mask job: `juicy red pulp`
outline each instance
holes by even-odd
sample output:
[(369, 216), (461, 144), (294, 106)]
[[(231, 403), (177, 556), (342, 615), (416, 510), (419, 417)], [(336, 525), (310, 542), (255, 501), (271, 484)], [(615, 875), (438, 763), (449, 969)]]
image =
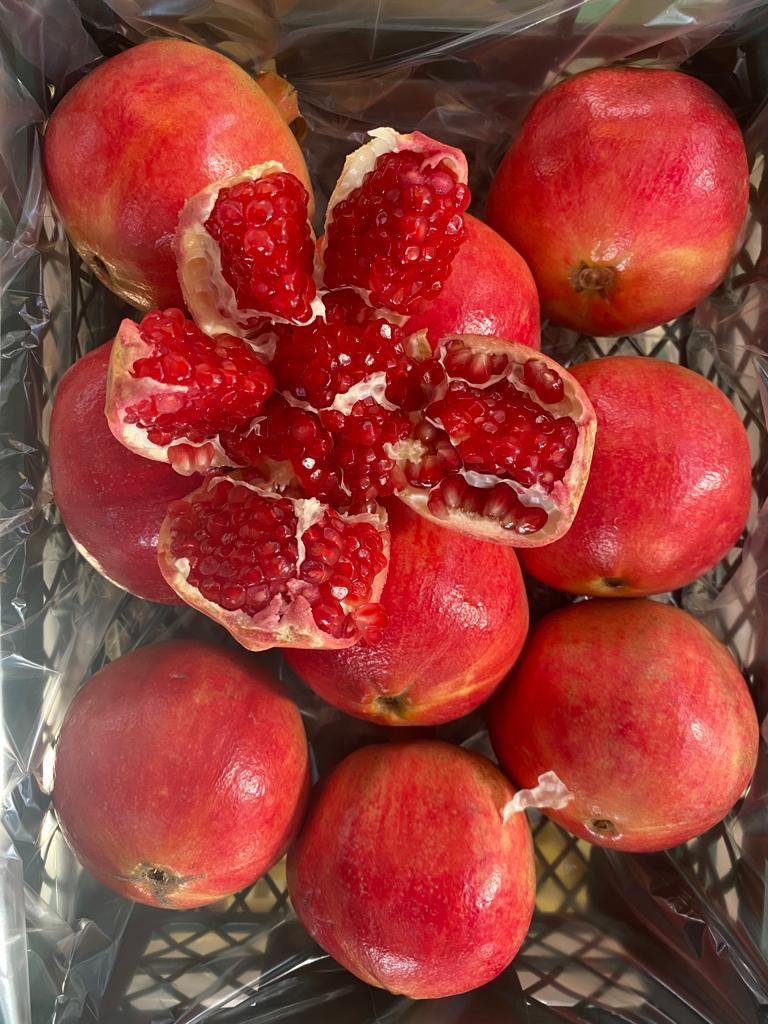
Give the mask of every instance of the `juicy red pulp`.
[(229, 611), (259, 616), (277, 595), (289, 600), (298, 592), (309, 601), (317, 627), (337, 638), (347, 638), (383, 626), (381, 608), (370, 603), (374, 578), (387, 564), (381, 535), (370, 522), (346, 520), (330, 508), (300, 536), (304, 557), (300, 557), (295, 506), (293, 500), (275, 495), (267, 497), (238, 482), (222, 477), (214, 486), (170, 507), (170, 552), (175, 560), (186, 559), (190, 565), (186, 582), (196, 588), (205, 599)]
[(290, 173), (272, 173), (254, 181), (245, 181), (221, 189), (204, 227), (220, 247), (222, 274), (234, 291), (240, 309), (249, 309), (290, 320), (305, 321), (311, 316), (311, 304), (316, 292), (313, 276), (314, 246), (308, 219), (308, 193), (300, 181)]
[[(439, 397), (427, 404), (421, 421), (414, 430), (413, 438), (421, 447), (421, 456), (404, 464), (403, 471), (409, 485), (430, 490), (427, 508), (440, 519), (459, 511), (475, 516), (498, 520), (503, 528), (523, 535), (540, 531), (546, 524), (549, 516), (543, 507), (522, 502), (511, 482), (549, 495), (571, 466), (578, 440), (578, 428), (570, 416), (556, 416), (541, 406), (560, 402), (565, 394), (563, 379), (540, 359), (528, 359), (522, 369), (522, 382), (533, 390), (538, 402), (506, 376), (512, 368), (509, 357), (502, 352), (476, 350), (457, 339), (450, 343), (439, 362), (445, 384)], [(480, 487), (465, 478), (469, 471), (492, 478)]]
[(329, 288), (353, 286), (370, 291), (371, 305), (406, 314), (415, 313), (437, 297), (450, 271), (451, 264), (466, 234), (462, 215), (469, 204), (470, 191), (443, 161), (435, 167), (427, 166), (428, 155), (404, 150), (382, 155), (360, 185), (334, 206), (326, 232), (324, 281)]
[(267, 397), (274, 388), (271, 373), (250, 349), (240, 340), (229, 335), (207, 336), (176, 308), (148, 314), (139, 325), (141, 338), (152, 350), (150, 355), (136, 360), (129, 371), (134, 379), (148, 378), (159, 383), (179, 387), (177, 391), (160, 391), (142, 398), (124, 409), (124, 421), (144, 429), (151, 444), (165, 446), (182, 439), (197, 445), (220, 433), (240, 431), (259, 414)]

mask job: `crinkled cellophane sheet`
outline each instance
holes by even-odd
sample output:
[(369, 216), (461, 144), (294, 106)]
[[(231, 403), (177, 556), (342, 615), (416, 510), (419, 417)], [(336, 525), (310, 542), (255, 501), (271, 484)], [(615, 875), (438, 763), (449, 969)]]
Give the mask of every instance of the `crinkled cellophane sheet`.
[[(728, 283), (690, 315), (634, 338), (593, 339), (545, 326), (545, 348), (566, 362), (606, 353), (637, 352), (688, 365), (723, 387), (743, 417), (753, 446), (755, 496), (747, 536), (713, 573), (670, 598), (704, 619), (743, 663), (762, 717), (767, 709), (768, 513), (758, 511), (765, 497), (768, 282), (763, 225), (768, 217), (764, 156), (768, 135), (768, 7), (752, 0), (196, 0), (0, 0), (0, 305), (1, 327), (0, 586), (2, 590), (2, 693), (3, 778), (0, 838), (0, 1021), (4, 1024), (164, 1024), (302, 1022), (309, 1024), (542, 1024), (548, 1022), (611, 1024), (757, 1024), (768, 1021), (768, 917), (764, 911), (768, 820), (768, 760), (764, 748), (752, 790), (723, 825), (679, 849), (653, 856), (616, 855), (574, 840), (545, 819), (533, 819), (539, 872), (537, 912), (528, 938), (512, 967), (486, 989), (447, 1001), (415, 1003), (370, 989), (350, 976), (310, 941), (290, 911), (281, 864), (248, 891), (204, 910), (180, 914), (131, 905), (100, 886), (79, 868), (57, 828), (48, 795), (54, 740), (69, 701), (83, 681), (106, 661), (144, 643), (193, 632), (224, 641), (222, 632), (193, 613), (146, 603), (112, 588), (76, 554), (52, 504), (47, 474), (47, 439), (52, 399), (61, 374), (83, 352), (111, 337), (124, 309), (82, 269), (51, 212), (40, 168), (41, 131), (56, 99), (95, 61), (147, 36), (175, 34), (218, 47), (255, 72), (271, 59), (298, 88), (309, 132), (304, 143), (322, 207), (345, 154), (367, 129), (386, 122), (402, 130), (419, 128), (467, 151), (476, 206), (479, 211), (492, 170), (533, 97), (564, 74), (617, 59), (684, 67), (708, 81), (730, 103), (745, 128), (753, 167), (751, 212), (743, 247)], [(313, 698), (282, 666), (278, 655), (264, 655), (285, 678), (304, 714), (319, 771), (382, 731), (340, 715)], [(488, 751), (480, 714), (439, 729), (440, 735)], [(558, 596), (533, 589), (534, 615), (560, 602)]]

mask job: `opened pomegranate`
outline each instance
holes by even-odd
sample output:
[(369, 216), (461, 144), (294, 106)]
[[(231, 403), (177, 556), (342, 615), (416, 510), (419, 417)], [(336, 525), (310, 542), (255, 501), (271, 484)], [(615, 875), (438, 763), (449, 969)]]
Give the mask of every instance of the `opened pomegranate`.
[(387, 619), (376, 645), (360, 643), (346, 650), (288, 651), (285, 660), (317, 694), (346, 713), (392, 726), (417, 726), (446, 722), (468, 713), (486, 700), (513, 665), (521, 649), (528, 627), (528, 604), (515, 550), (486, 543), (453, 530), (445, 530), (412, 512), (402, 502), (390, 501), (387, 505), (391, 538), (389, 572), (380, 600)]
[(309, 195), (302, 182), (276, 162), (268, 162), (211, 185), (189, 200), (182, 210), (175, 239), (180, 281), (187, 306), (197, 324), (209, 335), (225, 332), (244, 337), (258, 334), (266, 321), (300, 323), (311, 321), (323, 309), (314, 280), (315, 244), (308, 217)]
[[(272, 159), (309, 187), (309, 177), (300, 148), (278, 109), (253, 79), (235, 63), (211, 49), (175, 38), (144, 42), (102, 63), (71, 89), (56, 107), (47, 127), (44, 151), (47, 183), (73, 245), (106, 285), (141, 309), (183, 305), (172, 242), (183, 204), (211, 183)], [(274, 79), (269, 79), (269, 93), (275, 96)], [(296, 107), (288, 103), (283, 109), (293, 115)]]
[(448, 334), (473, 334), (512, 340), (536, 349), (540, 348), (539, 302), (535, 283), (527, 264), (515, 249), (487, 225), (469, 214), (465, 214), (465, 238), (454, 259), (437, 299), (409, 318), (402, 329), (406, 335), (425, 329), (433, 347)]
[(716, 564), (738, 539), (746, 523), (752, 494), (750, 446), (744, 426), (729, 399), (708, 379), (681, 366), (658, 359), (632, 356), (614, 356), (590, 360), (572, 367), (572, 372), (591, 400), (597, 413), (598, 429), (590, 476), (578, 513), (568, 534), (549, 547), (523, 553), (524, 569), (548, 585), (573, 593), (598, 596), (627, 597), (658, 593), (682, 587)]
[(188, 639), (146, 646), (109, 663), (85, 683), (68, 710), (57, 741), (53, 801), (61, 827), (80, 862), (103, 883), (129, 899), (164, 908), (190, 908), (212, 903), (253, 883), (277, 862), (302, 822), (309, 786), (309, 752), (300, 714), (279, 683), (258, 660), (220, 646)]
[(695, 618), (672, 606), (649, 600), (596, 600), (572, 604), (545, 617), (534, 629), (512, 674), (490, 706), (489, 721), (491, 740), (502, 767), (520, 787), (534, 786), (540, 773), (552, 769), (574, 797), (565, 807), (543, 811), (566, 829), (591, 842), (619, 850), (643, 852), (665, 849), (695, 837), (719, 821), (735, 803), (754, 772), (759, 738), (758, 723), (750, 693), (729, 651)]
[(273, 388), (272, 376), (255, 353), (239, 339), (228, 335), (207, 336), (177, 309), (149, 313), (138, 325), (129, 319), (122, 322), (112, 349), (107, 390), (106, 415), (114, 436), (131, 451), (157, 461), (166, 461), (182, 474), (233, 464), (225, 449), (228, 437), (247, 432)]
[(296, 914), (312, 937), (343, 966), (367, 983), (415, 999), (445, 997), (477, 987), (497, 976), (511, 962), (526, 935), (534, 905), (535, 869), (530, 831), (524, 813), (505, 813), (516, 793), (493, 763), (474, 753), (439, 741), (376, 744), (357, 750), (335, 767), (318, 788), (303, 827), (286, 860), (288, 889)]
[(430, 519), (478, 537), (521, 547), (549, 544), (568, 530), (578, 507), (588, 477), (595, 432), (595, 413), (584, 391), (570, 373), (549, 358), (521, 344), (469, 335), (444, 338), (432, 359), (414, 363), (402, 378), (393, 381), (386, 395), (421, 411), (414, 414), (412, 434), (395, 449), (398, 466), (398, 496), (415, 510)]
[(534, 274), (545, 317), (596, 336), (637, 332), (679, 316), (708, 294), (724, 278), (733, 258), (746, 212), (749, 186), (747, 158), (741, 132), (730, 110), (706, 84), (678, 71), (630, 67), (593, 69), (570, 77), (543, 95), (533, 106), (499, 168), (488, 196), (488, 222), (521, 252)]
[(385, 619), (378, 601), (386, 579), (389, 543), (385, 511), (345, 516), (313, 499), (295, 499), (269, 489), (255, 471), (208, 477), (200, 488), (181, 501), (171, 504), (160, 532), (159, 564), (166, 581), (185, 601), (223, 625), (246, 648), (260, 651), (272, 647), (347, 647), (361, 639), (375, 640)]
[(68, 370), (57, 387), (50, 426), (49, 456), (53, 497), (66, 527), (78, 551), (106, 578), (117, 586), (147, 600), (179, 604), (179, 598), (166, 584), (157, 565), (158, 533), (169, 503), (184, 496), (200, 484), (199, 477), (183, 478), (166, 465), (150, 462), (129, 451), (112, 436), (104, 415), (108, 366), (112, 347), (111, 342), (83, 356)]
[(467, 183), (467, 163), (464, 154), (419, 132), (403, 135), (390, 128), (379, 128), (369, 133), (372, 140), (348, 156), (329, 203), (321, 252), (324, 265), (323, 278), (327, 288), (358, 287), (372, 306), (404, 314), (415, 313), (438, 296), (465, 235), (463, 215), (471, 199)]

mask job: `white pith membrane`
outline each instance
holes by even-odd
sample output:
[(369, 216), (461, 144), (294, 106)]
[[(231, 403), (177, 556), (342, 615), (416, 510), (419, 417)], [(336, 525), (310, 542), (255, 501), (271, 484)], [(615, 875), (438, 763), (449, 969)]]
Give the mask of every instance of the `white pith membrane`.
[[(319, 647), (329, 649), (350, 647), (359, 640), (359, 636), (338, 638), (321, 631), (314, 618), (310, 601), (318, 592), (319, 586), (298, 578), (305, 559), (305, 547), (302, 539), (307, 530), (322, 519), (331, 507), (314, 498), (293, 498), (283, 493), (241, 478), (238, 473), (212, 475), (205, 480), (201, 487), (176, 504), (188, 504), (214, 492), (224, 481), (249, 489), (267, 500), (287, 500), (291, 502), (296, 519), (295, 533), (297, 546), (296, 578), (285, 583), (289, 595), (275, 594), (265, 608), (254, 615), (238, 610), (231, 611), (205, 598), (195, 585), (187, 583), (191, 564), (186, 557), (176, 558), (172, 554), (171, 516), (166, 516), (160, 529), (158, 547), (158, 561), (162, 575), (171, 588), (185, 601), (225, 627), (243, 647), (254, 652), (276, 647)], [(347, 523), (366, 522), (372, 524), (382, 537), (383, 552), (388, 565), (374, 578), (368, 604), (377, 603), (384, 588), (389, 562), (389, 539), (386, 510), (378, 506), (376, 511), (350, 515), (337, 514)], [(355, 605), (339, 599), (342, 608), (346, 614), (354, 611)]]
[(246, 182), (251, 182), (276, 173), (289, 173), (280, 162), (268, 161), (262, 164), (251, 167), (232, 177), (215, 182), (188, 200), (181, 211), (174, 242), (179, 280), (187, 307), (193, 319), (205, 334), (227, 333), (251, 341), (251, 348), (268, 360), (272, 354), (265, 345), (269, 340), (262, 328), (249, 326), (248, 321), (264, 317), (274, 323), (308, 324), (324, 312), (321, 290), (319, 263), (315, 255), (315, 284), (318, 291), (311, 303), (311, 316), (303, 321), (287, 320), (265, 310), (240, 309), (235, 291), (223, 276), (219, 244), (208, 232), (205, 226), (221, 190)]
[[(535, 404), (556, 418), (566, 416), (573, 420), (577, 428), (577, 440), (570, 466), (549, 493), (538, 484), (527, 487), (507, 476), (479, 472), (462, 467), (448, 470), (446, 475), (458, 474), (470, 486), (490, 491), (497, 483), (510, 487), (521, 504), (527, 507), (540, 507), (548, 513), (547, 523), (539, 530), (524, 535), (503, 527), (499, 521), (461, 508), (447, 510), (446, 517), (434, 515), (428, 506), (429, 497), (440, 485), (422, 487), (409, 483), (397, 491), (398, 496), (415, 511), (439, 525), (448, 526), (481, 538), (518, 547), (534, 547), (551, 543), (567, 531), (577, 511), (588, 477), (596, 429), (594, 410), (582, 387), (564, 368), (543, 354), (518, 343), (473, 335), (448, 335), (440, 343), (434, 355), (444, 367), (450, 343), (459, 342), (470, 347), (474, 353), (504, 354), (510, 360), (504, 370), (479, 384), (453, 370), (444, 382), (433, 389), (424, 408), (442, 399), (447, 394), (451, 381), (462, 381), (474, 389), (485, 390), (502, 381), (509, 381)], [(557, 403), (544, 402), (523, 379), (525, 363), (533, 360), (543, 363), (563, 380), (565, 397)], [(402, 469), (410, 462), (417, 462), (431, 450), (412, 437), (394, 446), (387, 446), (387, 452)], [(448, 435), (441, 423), (423, 413), (415, 417)]]
[(517, 791), (511, 800), (507, 802), (502, 809), (502, 821), (505, 825), (515, 814), (523, 812), (527, 809), (541, 809), (558, 810), (563, 808), (573, 800), (573, 794), (561, 780), (554, 771), (548, 771), (538, 776), (538, 784), (534, 787)]
[[(443, 163), (455, 174), (458, 182), (468, 184), (468, 165), (465, 155), (459, 150), (439, 142), (420, 132), (402, 134), (389, 127), (380, 127), (367, 132), (371, 140), (347, 156), (343, 168), (328, 202), (320, 251), (320, 261), (324, 266), (324, 257), (327, 246), (328, 230), (333, 223), (335, 206), (361, 186), (367, 174), (373, 170), (379, 158), (387, 153), (409, 151), (423, 155), (421, 168), (434, 168)], [(344, 285), (359, 294), (368, 301), (368, 291), (352, 285)]]
[(131, 374), (136, 361), (156, 355), (155, 349), (142, 338), (139, 326), (133, 320), (123, 319), (112, 347), (107, 378), (105, 413), (110, 430), (117, 440), (131, 451), (150, 460), (168, 463), (181, 475), (190, 475), (212, 468), (232, 466), (232, 459), (227, 457), (217, 436), (195, 444), (186, 439), (175, 439), (167, 445), (158, 445), (151, 442), (145, 429), (126, 420), (127, 410), (150, 398), (157, 400), (163, 396), (186, 395), (189, 388), (185, 385), (166, 384), (149, 377), (136, 378)]

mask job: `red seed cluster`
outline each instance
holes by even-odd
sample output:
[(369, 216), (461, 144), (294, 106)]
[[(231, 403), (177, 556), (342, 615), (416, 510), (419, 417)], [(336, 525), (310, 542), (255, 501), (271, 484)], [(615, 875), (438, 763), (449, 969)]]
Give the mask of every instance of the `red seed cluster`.
[(229, 611), (239, 611), (254, 617), (265, 610), (276, 596), (292, 601), (291, 581), (300, 580), (307, 584), (299, 593), (309, 601), (317, 626), (336, 637), (348, 637), (360, 632), (354, 615), (359, 606), (367, 626), (376, 627), (376, 616), (368, 609), (374, 578), (387, 564), (381, 536), (372, 523), (346, 521), (331, 509), (301, 536), (305, 554), (301, 563), (296, 535), (297, 521), (293, 500), (276, 495), (264, 496), (243, 483), (222, 476), (203, 493), (173, 504), (169, 510), (172, 556), (189, 562), (187, 582), (199, 590), (203, 597)]
[(276, 330), (277, 344), (271, 367), (279, 388), (319, 410), (329, 407), (338, 395), (342, 395), (377, 371), (385, 371), (403, 358), (403, 343), (402, 330), (373, 311), (357, 293), (346, 290), (325, 295), (325, 317), (305, 326), (282, 326)]
[(403, 150), (382, 155), (360, 185), (334, 207), (332, 220), (327, 229), (325, 258), (325, 283), (332, 288), (355, 286), (369, 291), (372, 305), (405, 314), (414, 313), (437, 297), (450, 271), (452, 261), (465, 237), (463, 214), (470, 201), (469, 190), (444, 163), (432, 168), (425, 163), (427, 155)]
[(548, 517), (546, 510), (534, 505), (528, 506), (522, 503), (510, 485), (500, 482), (489, 488), (482, 488), (471, 485), (459, 474), (449, 474), (429, 494), (427, 505), (430, 512), (439, 519), (448, 519), (453, 512), (496, 521), (506, 530), (523, 536), (541, 530), (546, 524)]
[(150, 379), (160, 384), (179, 386), (180, 390), (160, 388), (124, 410), (124, 421), (146, 430), (149, 441), (157, 445), (167, 445), (178, 439), (201, 443), (223, 432), (240, 431), (258, 415), (273, 387), (272, 375), (251, 350), (238, 339), (225, 334), (210, 338), (176, 308), (148, 314), (139, 325), (141, 337), (152, 349), (151, 355), (135, 360), (130, 373), (136, 379)]
[(340, 472), (353, 505), (391, 495), (395, 489), (395, 463), (385, 446), (395, 445), (410, 434), (412, 425), (406, 416), (381, 406), (371, 397), (358, 401), (346, 416), (336, 412), (321, 413), (321, 418), (331, 431), (334, 443), (333, 460)]
[(451, 381), (445, 396), (427, 407), (426, 416), (447, 432), (466, 469), (509, 478), (527, 488), (538, 485), (547, 493), (551, 492), (556, 481), (562, 480), (571, 464), (578, 437), (577, 427), (570, 417), (554, 417), (506, 379), (483, 388), (473, 387), (463, 381)]
[(316, 292), (313, 276), (314, 246), (308, 219), (308, 194), (301, 182), (290, 173), (273, 173), (254, 181), (245, 181), (221, 190), (204, 228), (220, 246), (222, 274), (235, 293), (240, 309), (255, 310), (285, 319), (304, 321), (311, 315), (311, 304)]

